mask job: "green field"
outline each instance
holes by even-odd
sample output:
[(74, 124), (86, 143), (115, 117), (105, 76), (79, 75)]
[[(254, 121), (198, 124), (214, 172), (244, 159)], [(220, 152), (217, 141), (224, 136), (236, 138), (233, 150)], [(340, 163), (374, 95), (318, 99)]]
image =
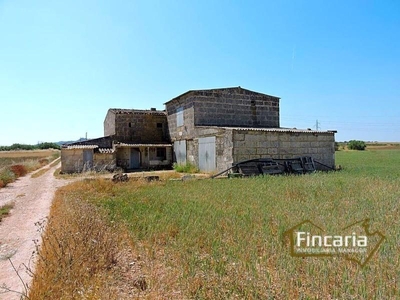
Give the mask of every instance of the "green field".
[[(239, 179), (214, 179), (152, 183), (132, 182), (116, 185), (104, 180), (94, 180), (81, 182), (63, 192), (63, 201), (70, 199), (84, 200), (104, 208), (109, 220), (116, 224), (123, 224), (127, 229), (133, 252), (144, 263), (139, 275), (144, 276), (148, 285), (147, 290), (135, 292), (150, 298), (213, 299), (391, 299), (400, 298), (399, 284), (400, 276), (400, 207), (399, 202), (400, 150), (373, 150), (369, 151), (339, 151), (336, 155), (336, 163), (342, 165), (343, 171), (299, 176), (282, 176)], [(290, 256), (288, 241), (284, 239), (283, 233), (294, 225), (308, 219), (330, 231), (334, 231), (352, 223), (370, 218), (371, 231), (380, 230), (387, 238), (364, 268), (341, 257), (316, 258), (312, 257), (299, 258)]]

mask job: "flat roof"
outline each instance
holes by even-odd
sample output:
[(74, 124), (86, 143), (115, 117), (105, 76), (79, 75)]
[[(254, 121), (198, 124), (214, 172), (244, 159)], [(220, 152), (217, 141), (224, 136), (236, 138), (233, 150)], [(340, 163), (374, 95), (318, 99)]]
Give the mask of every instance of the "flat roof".
[(125, 109), (115, 108), (111, 108), (107, 111), (117, 114), (142, 114), (161, 115), (166, 115), (166, 114), (165, 110), (156, 110), (152, 109), (148, 110), (134, 109)]
[(274, 96), (263, 93), (258, 92), (246, 89), (239, 86), (237, 87), (232, 87), (220, 88), (208, 89), (190, 90), (164, 103), (164, 105), (165, 105), (181, 97), (193, 92), (209, 92), (216, 91), (233, 90), (240, 89), (245, 91), (248, 92), (262, 95), (275, 98), (277, 99), (281, 99), (278, 97)]

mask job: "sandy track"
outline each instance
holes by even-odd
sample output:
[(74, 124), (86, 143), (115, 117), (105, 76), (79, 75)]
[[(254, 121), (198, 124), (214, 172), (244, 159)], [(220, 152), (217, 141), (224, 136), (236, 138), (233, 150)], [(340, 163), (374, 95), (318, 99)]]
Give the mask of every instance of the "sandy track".
[[(14, 201), (15, 206), (11, 211), (10, 216), (4, 218), (0, 225), (0, 286), (5, 285), (12, 290), (20, 292), (24, 291), (24, 286), (7, 258), (10, 258), (22, 279), (26, 284), (30, 284), (31, 279), (24, 265), (28, 266), (31, 260), (32, 254), (35, 249), (34, 240), (40, 240), (40, 234), (35, 223), (44, 220), (48, 215), (52, 200), (56, 189), (69, 183), (69, 180), (56, 179), (53, 175), (55, 169), (59, 167), (59, 164), (49, 169), (44, 175), (32, 179), (30, 175), (20, 178), (15, 182), (10, 184), (5, 188), (0, 189), (0, 206)], [(0, 287), (0, 299), (20, 299), (20, 294), (8, 292), (4, 294)]]

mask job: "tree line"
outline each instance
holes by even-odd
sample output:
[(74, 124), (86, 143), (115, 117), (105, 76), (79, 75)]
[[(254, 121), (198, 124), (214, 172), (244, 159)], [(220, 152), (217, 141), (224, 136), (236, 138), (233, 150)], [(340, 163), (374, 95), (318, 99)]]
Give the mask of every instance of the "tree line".
[(43, 142), (35, 145), (25, 144), (15, 143), (10, 146), (0, 146), (0, 151), (4, 151), (23, 150), (32, 150), (51, 149), (61, 149), (60, 145), (56, 144), (58, 143)]

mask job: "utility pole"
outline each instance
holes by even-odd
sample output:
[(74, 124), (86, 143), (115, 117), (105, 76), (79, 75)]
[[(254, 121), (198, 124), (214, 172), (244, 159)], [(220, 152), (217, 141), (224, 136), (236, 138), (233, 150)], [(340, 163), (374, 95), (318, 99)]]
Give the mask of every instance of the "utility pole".
[(316, 130), (319, 130), (320, 128), (320, 123), (317, 118), (315, 125)]

